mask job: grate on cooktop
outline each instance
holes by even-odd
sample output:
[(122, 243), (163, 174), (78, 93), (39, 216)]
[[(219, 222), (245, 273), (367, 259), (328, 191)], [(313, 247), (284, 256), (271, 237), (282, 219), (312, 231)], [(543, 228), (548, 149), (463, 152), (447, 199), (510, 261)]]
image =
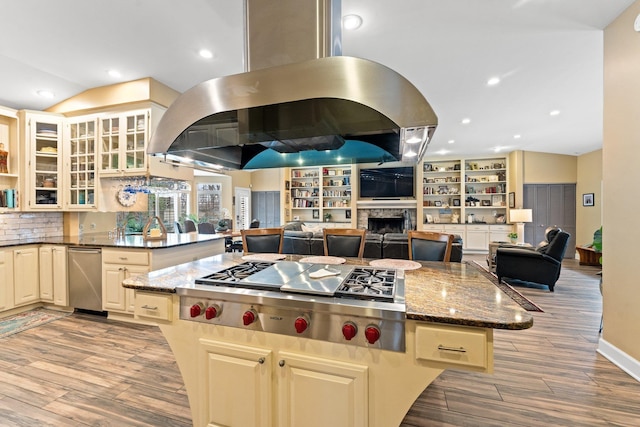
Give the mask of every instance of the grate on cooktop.
[(368, 300), (387, 301), (393, 301), (395, 294), (396, 270), (390, 269), (383, 269), (368, 267), (355, 267), (338, 288), (336, 292), (336, 296), (348, 297)]
[(230, 284), (241, 281), (260, 271), (274, 264), (272, 262), (256, 261), (248, 261), (219, 271), (195, 280), (195, 283), (200, 284), (214, 284), (219, 283)]

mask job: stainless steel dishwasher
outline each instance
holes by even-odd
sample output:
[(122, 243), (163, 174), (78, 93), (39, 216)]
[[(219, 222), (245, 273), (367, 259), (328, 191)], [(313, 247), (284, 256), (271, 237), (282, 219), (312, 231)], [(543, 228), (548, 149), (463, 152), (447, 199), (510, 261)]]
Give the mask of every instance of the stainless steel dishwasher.
[(101, 248), (71, 247), (68, 250), (69, 305), (77, 309), (95, 311), (102, 311), (102, 273), (101, 252)]

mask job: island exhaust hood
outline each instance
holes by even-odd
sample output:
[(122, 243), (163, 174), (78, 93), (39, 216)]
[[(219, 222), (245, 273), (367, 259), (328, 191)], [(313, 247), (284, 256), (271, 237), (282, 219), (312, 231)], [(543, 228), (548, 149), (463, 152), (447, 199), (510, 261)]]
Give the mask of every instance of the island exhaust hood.
[(437, 117), (424, 97), (409, 81), (394, 71), (378, 63), (358, 58), (341, 56), (341, 9), (339, 0), (247, 0), (245, 9), (247, 48), (246, 54), (247, 72), (208, 80), (190, 89), (177, 98), (164, 114), (151, 138), (147, 153), (166, 157), (166, 161), (207, 168), (253, 169), (277, 167), (400, 161), (420, 161), (437, 125)]

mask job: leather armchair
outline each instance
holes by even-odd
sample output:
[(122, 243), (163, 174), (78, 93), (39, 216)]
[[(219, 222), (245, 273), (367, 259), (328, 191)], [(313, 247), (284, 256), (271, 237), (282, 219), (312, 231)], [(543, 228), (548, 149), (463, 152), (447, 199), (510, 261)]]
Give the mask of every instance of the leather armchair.
[(505, 248), (498, 248), (496, 254), (496, 274), (500, 282), (503, 278), (546, 285), (553, 293), (555, 284), (559, 277), (562, 263), (570, 235), (559, 229), (554, 229), (547, 233), (548, 244), (540, 246), (536, 249), (518, 248), (511, 247)]

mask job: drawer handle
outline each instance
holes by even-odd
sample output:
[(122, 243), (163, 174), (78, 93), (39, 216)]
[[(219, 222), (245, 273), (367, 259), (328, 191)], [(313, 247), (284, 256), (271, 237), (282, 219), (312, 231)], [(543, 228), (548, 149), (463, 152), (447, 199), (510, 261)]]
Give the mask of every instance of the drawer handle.
[(158, 306), (153, 306), (153, 307), (146, 304), (141, 307), (141, 308), (149, 310), (158, 310)]
[(452, 347), (440, 345), (437, 346), (439, 347), (437, 347), (439, 351), (446, 351), (462, 353), (466, 353), (466, 349), (463, 347)]
[(128, 257), (119, 257), (120, 260), (128, 260)]

